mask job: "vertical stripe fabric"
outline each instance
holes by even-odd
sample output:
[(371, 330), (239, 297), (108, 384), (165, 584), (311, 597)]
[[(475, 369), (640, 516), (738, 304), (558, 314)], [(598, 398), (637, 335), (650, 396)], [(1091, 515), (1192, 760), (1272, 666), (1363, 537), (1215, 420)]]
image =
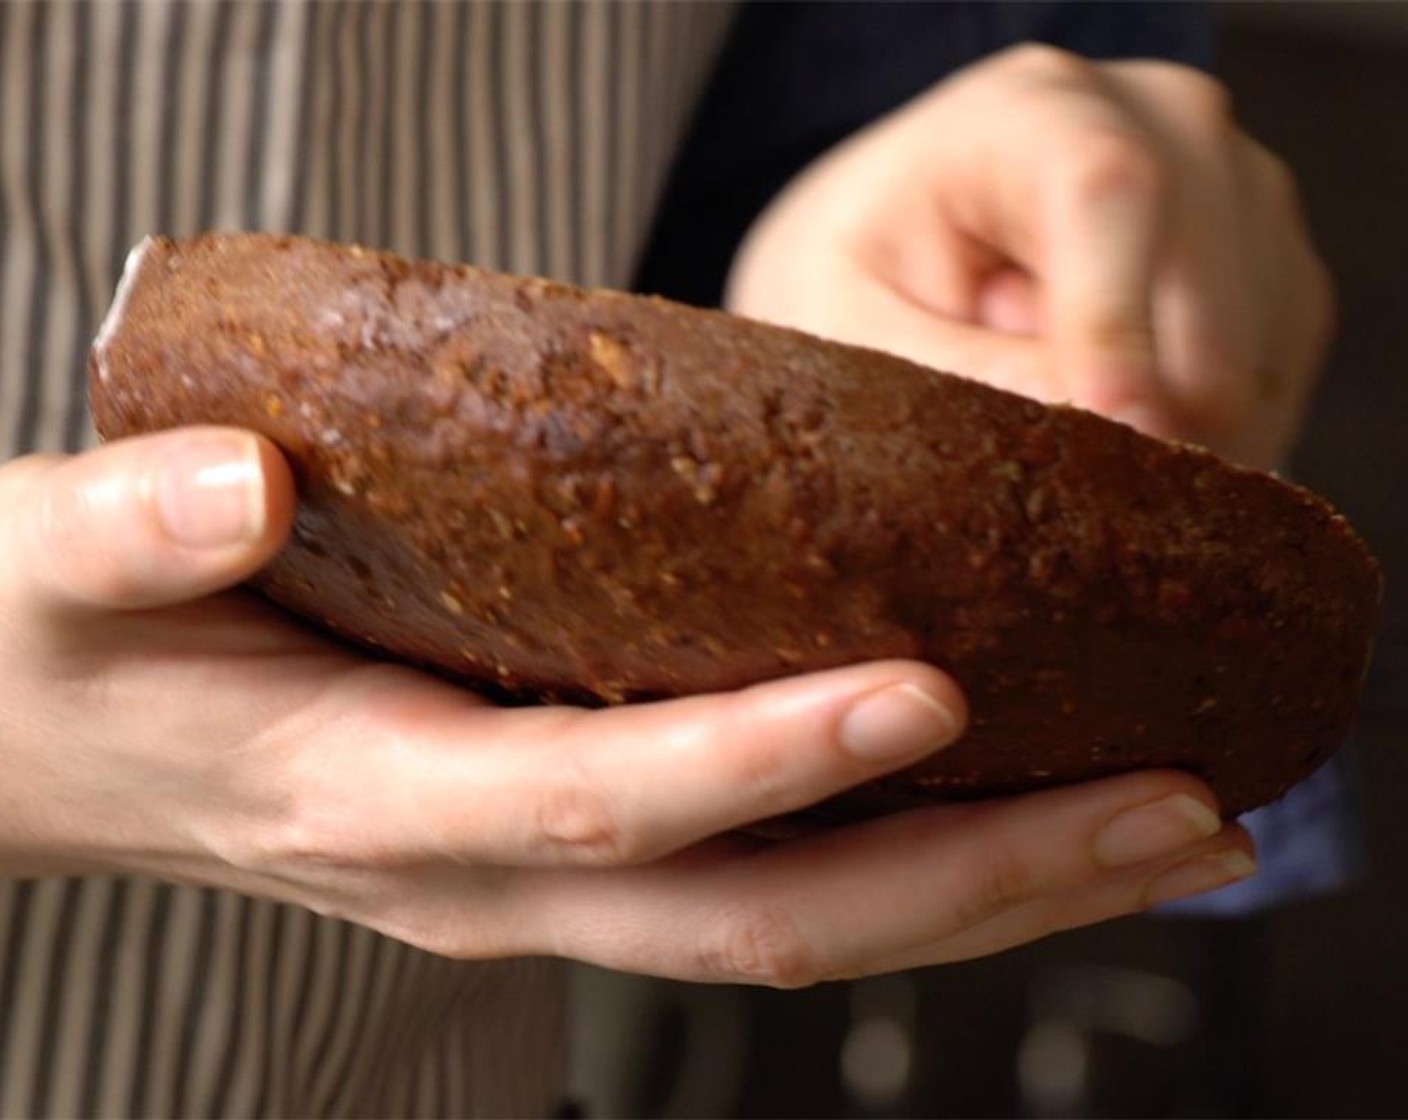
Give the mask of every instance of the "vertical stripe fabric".
[[(64, 3), (0, 0), (0, 460), (32, 451), (79, 451), (95, 442), (85, 411), (85, 354), (130, 245), (151, 232), (183, 237), (205, 228), (292, 231), (595, 285), (627, 286), (676, 146), (732, 14), (730, 4), (682, 0), (549, 2), (116, 0)], [(444, 1116), (545, 1114), (553, 1109), (563, 1070), (560, 976), (550, 961), (467, 963), (442, 960), (361, 929), (277, 903), (147, 880), (98, 877), (0, 882), (0, 1116)]]

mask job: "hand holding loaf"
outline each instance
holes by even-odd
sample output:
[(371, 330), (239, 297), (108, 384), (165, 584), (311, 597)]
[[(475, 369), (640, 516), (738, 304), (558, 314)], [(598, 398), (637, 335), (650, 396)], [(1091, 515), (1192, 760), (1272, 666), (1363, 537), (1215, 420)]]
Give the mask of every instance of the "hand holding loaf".
[(940, 749), (962, 730), (963, 703), (951, 681), (930, 667), (891, 661), (799, 677), (733, 693), (593, 711), (558, 707), (502, 710), (427, 674), (369, 662), (245, 593), (215, 593), (265, 565), (287, 540), (295, 496), (289, 471), (268, 441), (234, 429), (197, 427), (120, 441), (80, 456), (19, 459), (0, 470), (0, 530), (8, 545), (0, 571), (0, 743), (6, 802), (0, 817), (0, 870), (9, 875), (118, 873), (153, 876), (270, 897), (355, 921), (423, 948), (459, 958), (554, 953), (620, 968), (699, 980), (793, 985), (975, 955), (1219, 885), (1251, 871), (1247, 836), (1236, 826), (1221, 828), (1208, 790), (1186, 774), (1149, 773), (979, 806), (943, 806), (774, 845), (727, 831), (796, 808)]

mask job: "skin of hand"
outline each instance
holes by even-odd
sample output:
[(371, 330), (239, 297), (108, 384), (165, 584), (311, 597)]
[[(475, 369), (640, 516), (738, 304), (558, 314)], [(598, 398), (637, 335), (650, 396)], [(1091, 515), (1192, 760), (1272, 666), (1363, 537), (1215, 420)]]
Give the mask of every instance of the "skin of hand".
[(1224, 884), (1253, 870), (1245, 831), (1219, 822), (1210, 790), (1186, 774), (1150, 772), (993, 803), (939, 807), (777, 841), (740, 831), (938, 750), (961, 733), (966, 711), (955, 684), (928, 665), (885, 661), (714, 695), (602, 710), (497, 708), (430, 675), (368, 660), (307, 630), (236, 585), (276, 553), (289, 531), (296, 497), (289, 469), (272, 444), (238, 429), (192, 428), (118, 442), (75, 457), (26, 457), (0, 471), (0, 855), (0, 872), (15, 875), (130, 872), (272, 897), (352, 920), (436, 953), (467, 958), (546, 953), (677, 978), (790, 986), (973, 956)]
[(1282, 162), (1236, 128), (1224, 87), (1198, 71), (1165, 62), (1135, 61), (1096, 64), (1050, 47), (1026, 44), (970, 66), (834, 149), (801, 174), (755, 223), (732, 269), (726, 302), (736, 312), (893, 353), (1049, 402), (1066, 402), (1114, 417), (1154, 435), (1197, 443), (1247, 465), (1268, 468), (1282, 461), (1296, 430), (1329, 336), (1332, 314), (1331, 283), (1305, 232), (1293, 177)]

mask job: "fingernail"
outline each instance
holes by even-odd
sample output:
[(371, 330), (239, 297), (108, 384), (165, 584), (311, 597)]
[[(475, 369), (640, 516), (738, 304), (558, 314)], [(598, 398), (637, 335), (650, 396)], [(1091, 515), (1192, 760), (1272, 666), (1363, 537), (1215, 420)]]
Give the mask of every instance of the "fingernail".
[(840, 743), (850, 754), (867, 761), (891, 763), (908, 758), (917, 758), (952, 741), (958, 733), (959, 725), (953, 713), (937, 698), (911, 684), (903, 683), (865, 696), (854, 705), (841, 721), (838, 732)]
[(1145, 892), (1145, 904), (1151, 906), (1174, 901), (1215, 890), (1254, 875), (1257, 868), (1256, 862), (1241, 849), (1230, 849), (1217, 854), (1197, 857), (1171, 869), (1154, 879)]
[(158, 515), (172, 541), (195, 550), (228, 547), (256, 539), (263, 532), (264, 508), (262, 478), (256, 445), (252, 439), (232, 434), (212, 434), (190, 438), (162, 463), (154, 485), (154, 500)]
[(1223, 827), (1217, 814), (1205, 803), (1187, 794), (1178, 793), (1122, 812), (1107, 823), (1097, 836), (1094, 849), (1098, 862), (1107, 867), (1123, 866), (1169, 854), (1214, 835)]

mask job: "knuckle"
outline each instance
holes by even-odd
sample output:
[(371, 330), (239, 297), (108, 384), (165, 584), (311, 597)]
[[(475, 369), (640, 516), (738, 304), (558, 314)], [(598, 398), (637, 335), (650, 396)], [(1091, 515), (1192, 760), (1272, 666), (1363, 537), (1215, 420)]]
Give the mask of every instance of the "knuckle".
[(148, 572), (144, 565), (127, 555), (127, 541), (102, 514), (126, 488), (113, 479), (76, 479), (58, 474), (45, 478), (55, 464), (50, 457), (23, 461), (13, 510), (15, 538), (25, 576), (74, 601), (112, 603), (125, 601), (142, 590)]
[(705, 977), (713, 980), (754, 984), (781, 989), (796, 989), (816, 984), (826, 978), (816, 954), (801, 936), (792, 920), (782, 911), (764, 907), (740, 907), (725, 913), (709, 926), (699, 947), (700, 969)]
[(112, 544), (93, 532), (92, 495), (84, 488), (71, 489), (45, 487), (38, 493), (28, 527), (30, 544), (40, 558), (47, 557), (52, 561), (46, 567), (49, 582), (77, 599), (110, 602), (124, 601), (141, 588), (141, 573), (136, 565), (115, 562)]
[(1089, 80), (1093, 68), (1087, 60), (1072, 52), (1048, 44), (1037, 42), (1025, 42), (1007, 49), (1002, 56), (1003, 63), (1014, 72), (1050, 83), (1067, 84), (1083, 83)]
[(36, 563), (44, 563), (43, 571), (48, 582), (77, 598), (99, 597), (106, 600), (125, 595), (133, 581), (133, 573), (124, 565), (93, 561), (95, 557), (105, 556), (109, 542), (88, 530), (89, 504), (85, 489), (44, 485), (30, 495), (31, 503), (19, 522), (21, 551), (32, 573), (37, 574)]
[(339, 850), (329, 831), (286, 805), (280, 810), (269, 812), (267, 818), (253, 821), (247, 819), (227, 820), (216, 823), (204, 845), (222, 862), (242, 872), (264, 876), (281, 877), (297, 873), (298, 868), (344, 866), (353, 862), (348, 854)]
[(738, 753), (732, 783), (739, 792), (740, 801), (746, 804), (752, 814), (759, 818), (773, 815), (794, 807), (792, 793), (797, 787), (790, 779), (795, 754), (771, 744), (766, 746), (747, 742)]
[(343, 781), (344, 770), (327, 764), (327, 754), (319, 748), (325, 740), (299, 714), (263, 730), (238, 748), (217, 754), (200, 778), (208, 787), (222, 790), (230, 811), (219, 815), (210, 847), (222, 858), (241, 870), (282, 878), (315, 869), (366, 872), (404, 867), (412, 857), (395, 843), (395, 829), (383, 826), (379, 791), (365, 791), (357, 781)]
[(972, 878), (955, 893), (953, 924), (955, 931), (974, 927), (1037, 895), (1041, 887), (1031, 860), (1021, 852), (1009, 846), (994, 846), (984, 852), (984, 859), (972, 863)]
[(536, 852), (531, 854), (544, 862), (608, 866), (636, 862), (647, 855), (639, 838), (627, 832), (604, 790), (578, 766), (567, 773), (547, 781), (538, 796), (534, 824)]
[(243, 870), (259, 873), (284, 873), (297, 867), (334, 867), (347, 866), (356, 862), (350, 853), (343, 851), (334, 838), (336, 832), (311, 819), (292, 814), (282, 820), (255, 828), (252, 833), (222, 845), (222, 856)]
[(1059, 159), (1059, 179), (1075, 197), (1084, 200), (1132, 195), (1153, 196), (1161, 194), (1165, 185), (1165, 169), (1158, 154), (1147, 140), (1132, 130), (1110, 124), (1104, 124), (1091, 129)]
[(370, 870), (395, 864), (389, 853), (378, 849), (373, 835), (364, 825), (357, 827), (320, 791), (299, 791), (289, 784), (281, 791), (271, 788), (251, 792), (260, 806), (258, 820), (241, 827), (238, 835), (219, 845), (221, 856), (243, 870), (257, 873), (283, 875), (301, 868), (337, 868)]
[(1189, 68), (1179, 68), (1187, 85), (1187, 95), (1192, 105), (1195, 121), (1208, 133), (1215, 136), (1225, 136), (1232, 132), (1234, 125), (1234, 112), (1232, 96), (1226, 84), (1203, 72)]
[(489, 907), (477, 907), (474, 921), (466, 921), (463, 908), (419, 905), (408, 905), (401, 891), (392, 891), (368, 914), (358, 914), (356, 919), (386, 936), (436, 956), (453, 960), (482, 960), (521, 956), (529, 949), (529, 943), (517, 933), (514, 923), (504, 921)]
[(90, 492), (86, 487), (41, 486), (36, 495), (33, 509), (34, 527), (41, 541), (57, 545), (82, 536), (90, 514)]
[[(28, 483), (39, 467), (38, 456), (25, 456), (0, 465), (0, 539), (20, 546), (22, 554), (28, 551), (33, 521)], [(18, 575), (17, 566), (12, 560), (0, 567), (0, 581), (5, 582), (7, 596), (12, 589), (7, 585)]]
[(63, 460), (62, 456), (35, 453), (18, 457), (0, 465), (0, 509), (8, 506), (18, 499), (31, 479), (45, 472)]
[(1171, 97), (1179, 103), (1192, 122), (1207, 132), (1220, 133), (1230, 128), (1233, 117), (1232, 96), (1227, 86), (1215, 77), (1194, 67), (1170, 62), (1149, 63), (1166, 78)]

